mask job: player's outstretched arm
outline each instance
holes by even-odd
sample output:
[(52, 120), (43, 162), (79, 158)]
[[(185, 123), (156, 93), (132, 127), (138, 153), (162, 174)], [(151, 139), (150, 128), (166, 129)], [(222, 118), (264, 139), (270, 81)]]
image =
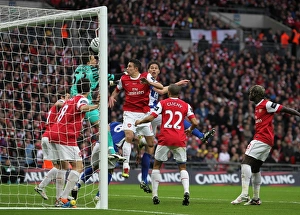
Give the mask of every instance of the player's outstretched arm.
[(80, 111), (83, 112), (88, 112), (93, 110), (98, 109), (99, 105), (97, 104), (95, 105), (84, 105), (80, 107)]
[(153, 86), (153, 87), (158, 89), (163, 90), (163, 88), (164, 88), (162, 84), (158, 82), (152, 82), (151, 80), (151, 82), (147, 80), (147, 79), (143, 77), (143, 78), (140, 79), (141, 83), (146, 84)]
[(111, 74), (109, 73), (107, 77), (108, 79), (108, 81), (115, 81), (120, 79), (123, 74), (124, 76), (124, 73)]
[[(163, 89), (159, 89), (155, 88), (153, 90), (159, 94), (162, 95), (166, 94), (168, 91), (168, 87), (170, 86), (167, 86), (163, 87)], [(188, 84), (190, 81), (191, 80), (183, 79), (185, 80), (181, 80), (175, 83), (176, 85), (181, 86)]]
[(282, 107), (281, 112), (287, 113), (292, 115), (296, 115), (296, 116), (300, 117), (300, 112), (299, 112), (294, 109), (283, 106), (283, 109)]
[(125, 74), (123, 73), (116, 73), (118, 74), (114, 74), (114, 81), (118, 80)]

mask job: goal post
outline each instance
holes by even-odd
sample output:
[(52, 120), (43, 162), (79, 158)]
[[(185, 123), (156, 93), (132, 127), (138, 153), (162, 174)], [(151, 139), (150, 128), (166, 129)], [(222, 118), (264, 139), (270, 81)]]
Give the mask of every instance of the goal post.
[[(107, 10), (106, 6), (74, 11), (68, 11), (7, 6), (0, 6), (0, 13), (0, 110), (0, 116), (5, 119), (0, 122), (0, 128), (5, 144), (0, 146), (0, 151), (7, 151), (7, 157), (1, 156), (2, 167), (5, 159), (9, 159), (16, 168), (24, 170), (24, 182), (19, 180), (20, 174), (16, 183), (0, 183), (0, 207), (54, 207), (55, 195), (55, 185), (51, 184), (46, 188), (49, 199), (44, 201), (33, 189), (47, 173), (42, 170), (41, 161), (38, 152), (41, 145), (41, 136), (43, 132), (43, 126), (47, 112), (57, 99), (56, 93), (63, 88), (69, 90), (72, 84), (72, 76), (77, 66), (81, 63), (80, 58), (81, 54), (88, 50), (89, 42), (94, 38), (98, 36), (100, 40), (99, 59), (99, 82), (100, 102), (100, 132), (99, 141), (107, 144), (100, 144), (100, 166), (99, 176), (95, 176), (91, 181), (99, 180), (99, 184), (92, 183), (80, 191), (78, 200), (79, 206), (89, 208), (94, 203), (93, 198), (98, 189), (101, 193), (100, 200), (93, 206), (99, 209), (108, 209), (108, 199), (107, 131), (108, 119), (107, 99), (108, 91), (107, 72), (108, 66), (108, 43)], [(61, 33), (62, 23), (68, 23), (68, 37), (65, 45)], [(84, 134), (82, 142), (89, 146), (89, 137)], [(91, 130), (86, 122), (84, 130)], [(31, 149), (32, 157), (26, 157)], [(26, 163), (29, 159), (33, 163)]]
[[(107, 130), (108, 121), (107, 96), (100, 96), (100, 115), (101, 113), (100, 122), (100, 143), (105, 143), (107, 144), (100, 144), (101, 149), (100, 152), (100, 161), (99, 165), (100, 169), (99, 174), (100, 184), (99, 182), (100, 199), (97, 203), (96, 208), (107, 209), (108, 207), (108, 162), (107, 164), (108, 154), (107, 145), (108, 141)], [(100, 37), (99, 61), (100, 75), (100, 93), (103, 95), (108, 95), (107, 73), (108, 63), (108, 40), (107, 11), (107, 7), (101, 7), (98, 16), (100, 26), (99, 27), (98, 34)], [(101, 21), (105, 19), (107, 21)], [(106, 171), (100, 171), (104, 169)]]

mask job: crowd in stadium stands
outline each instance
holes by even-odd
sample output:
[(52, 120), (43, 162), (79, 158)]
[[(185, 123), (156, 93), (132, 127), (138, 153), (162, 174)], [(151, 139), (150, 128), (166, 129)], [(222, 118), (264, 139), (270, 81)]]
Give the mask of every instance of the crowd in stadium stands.
[[(296, 0), (267, 0), (263, 1), (259, 0), (209, 0), (171, 1), (145, 1), (139, 0), (131, 3), (136, 6), (132, 7), (138, 9), (138, 11), (127, 10), (128, 6), (130, 5), (130, 1), (124, 0), (117, 0), (113, 1), (109, 1), (110, 4), (109, 11), (117, 11), (120, 13), (123, 11), (130, 11), (130, 13), (125, 13), (121, 16), (136, 16), (136, 14), (142, 14), (138, 19), (145, 17), (153, 26), (161, 13), (168, 16), (163, 18), (174, 18), (175, 13), (180, 10), (184, 15), (183, 17), (189, 17), (193, 19), (197, 19), (197, 11), (194, 9), (204, 8), (208, 6), (212, 6), (221, 7), (224, 11), (235, 12), (239, 10), (248, 9), (260, 9), (265, 10), (265, 14), (269, 15), (273, 18), (291, 27), (297, 27), (299, 30), (300, 24), (300, 3)], [(109, 4), (108, 1), (101, 0), (95, 1), (63, 0), (48, 0), (53, 6), (59, 9), (75, 10), (105, 5)], [(119, 22), (128, 23), (129, 19), (120, 19)], [(149, 14), (149, 11), (156, 13), (157, 17), (153, 14)], [(168, 10), (171, 14), (164, 12)], [(178, 20), (181, 18), (178, 15)]]
[[(140, 59), (146, 71), (146, 66), (152, 59), (161, 63), (161, 73), (158, 80), (166, 86), (181, 79), (190, 79), (190, 84), (182, 89), (181, 98), (191, 104), (200, 123), (199, 129), (204, 132), (216, 127), (216, 134), (208, 144), (203, 144), (197, 137), (188, 137), (188, 161), (207, 162), (212, 170), (216, 170), (216, 161), (225, 161), (240, 162), (247, 145), (252, 138), (254, 129), (254, 106), (248, 99), (248, 89), (255, 84), (263, 85), (266, 89), (266, 97), (273, 101), (298, 110), (300, 106), (300, 61), (290, 54), (287, 48), (281, 46), (281, 33), (269, 31), (257, 35), (248, 35), (245, 39), (245, 46), (244, 50), (239, 50), (239, 38), (228, 38), (217, 46), (213, 46), (204, 39), (191, 46), (188, 50), (184, 50), (175, 40), (174, 31), (192, 28), (213, 29), (225, 29), (230, 28), (218, 20), (207, 16), (205, 6), (210, 2), (217, 6), (226, 7), (230, 4), (234, 6), (244, 6), (256, 8), (267, 8), (269, 12), (283, 18), (283, 22), (287, 22), (290, 13), (294, 20), (294, 25), (299, 25), (299, 5), (294, 1), (287, 1), (271, 0), (262, 2), (257, 0), (231, 1), (222, 0), (216, 1), (132, 1), (120, 0), (108, 7), (110, 32), (109, 53), (109, 72), (114, 73), (121, 73), (125, 68), (130, 57)], [(44, 58), (38, 55), (45, 53), (44, 46), (35, 46), (24, 39), (23, 43), (19, 46), (3, 46), (0, 67), (0, 156), (4, 161), (8, 157), (26, 157), (26, 166), (32, 166), (36, 165), (31, 161), (36, 157), (36, 150), (40, 148), (40, 141), (49, 104), (53, 104), (56, 100), (52, 93), (60, 88), (70, 88), (72, 72), (79, 62), (77, 57), (79, 53), (72, 53), (70, 48), (64, 51), (63, 47), (48, 48), (47, 53), (52, 53), (55, 58)], [(274, 119), (275, 145), (267, 162), (292, 164), (300, 162), (300, 127), (299, 120), (291, 116), (278, 114)], [(79, 9), (95, 6), (104, 5), (109, 1), (84, 1), (84, 6), (76, 1), (68, 0), (64, 1), (52, 0), (52, 3), (61, 9)], [(91, 140), (91, 131), (87, 122), (80, 144), (85, 159), (89, 160)], [(122, 98), (109, 113), (109, 121), (122, 121)], [(130, 30), (122, 28), (123, 24), (139, 26)], [(267, 42), (273, 44), (266, 49), (260, 48)], [(170, 27), (168, 31), (161, 33), (162, 27)], [(20, 54), (14, 55), (14, 59), (10, 59), (12, 51)], [(28, 62), (38, 62), (38, 66), (33, 66)], [(195, 10), (196, 6), (202, 6), (203, 10)], [(132, 151), (132, 160), (136, 155), (136, 150)], [(55, 43), (49, 39), (48, 44)], [(224, 165), (217, 168), (228, 168)], [(151, 26), (151, 31), (145, 30)], [(153, 2), (148, 6), (146, 2)]]

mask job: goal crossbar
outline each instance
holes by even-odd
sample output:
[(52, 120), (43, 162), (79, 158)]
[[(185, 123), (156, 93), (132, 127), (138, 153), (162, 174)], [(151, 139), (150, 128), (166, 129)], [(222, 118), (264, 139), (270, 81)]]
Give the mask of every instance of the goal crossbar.
[[(100, 12), (101, 8), (103, 9), (105, 7), (95, 7), (97, 8), (92, 8), (75, 11), (69, 11), (65, 12), (65, 11), (58, 10), (42, 9), (43, 13), (41, 13), (41, 17), (39, 13), (35, 13), (37, 17), (21, 19), (16, 20), (12, 21), (0, 22), (0, 30), (4, 30), (5, 29), (9, 30), (18, 27), (34, 26), (40, 24), (44, 24), (53, 23), (53, 21), (61, 22), (67, 19), (80, 18), (78, 17), (83, 18), (96, 16), (101, 13)], [(30, 9), (22, 7), (14, 7), (14, 9), (23, 10), (26, 15), (32, 13), (33, 9)], [(9, 10), (11, 10), (11, 7), (7, 6), (1, 6), (1, 14), (3, 14), (3, 11), (7, 11), (7, 14), (10, 14)], [(18, 17), (22, 17), (20, 13), (19, 13)], [(50, 13), (56, 13), (54, 14), (48, 14)]]

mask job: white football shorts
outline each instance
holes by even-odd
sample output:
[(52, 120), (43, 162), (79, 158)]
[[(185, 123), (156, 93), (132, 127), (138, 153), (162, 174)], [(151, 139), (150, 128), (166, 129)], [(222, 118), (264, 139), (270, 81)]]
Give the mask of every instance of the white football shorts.
[(252, 140), (248, 145), (245, 154), (251, 157), (255, 158), (264, 162), (267, 158), (270, 152), (271, 148), (271, 146), (267, 144), (257, 140)]
[(153, 132), (152, 130), (151, 123), (146, 123), (136, 126), (135, 127), (135, 122), (136, 120), (140, 120), (144, 118), (150, 114), (148, 113), (140, 113), (136, 112), (124, 111), (123, 116), (123, 130), (130, 130), (141, 135), (148, 136), (153, 136)]
[(156, 151), (155, 152), (155, 156), (154, 156), (157, 161), (161, 161), (163, 162), (168, 160), (168, 153), (170, 150), (173, 154), (173, 156), (177, 163), (185, 163), (187, 159), (186, 152), (186, 147), (179, 147), (169, 146), (157, 145)]
[(47, 137), (42, 137), (41, 146), (42, 144), (43, 158), (44, 160), (48, 160), (55, 161), (59, 159), (58, 154), (56, 149), (56, 145), (55, 143), (51, 143), (49, 142), (49, 138)]
[(56, 144), (56, 150), (58, 151), (59, 159), (59, 160), (66, 161), (82, 161), (82, 158), (80, 150), (78, 146), (70, 146), (58, 144)]

